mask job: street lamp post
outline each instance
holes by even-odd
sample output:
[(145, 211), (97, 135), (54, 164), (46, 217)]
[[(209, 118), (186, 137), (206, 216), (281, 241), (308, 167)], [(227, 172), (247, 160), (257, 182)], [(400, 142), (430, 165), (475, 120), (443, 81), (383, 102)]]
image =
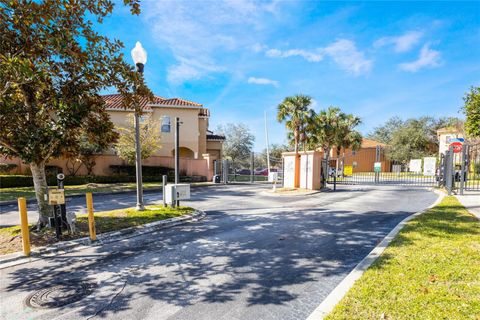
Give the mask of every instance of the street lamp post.
[[(140, 119), (139, 112), (138, 108), (135, 108), (134, 116), (135, 136), (135, 142), (136, 164), (136, 183), (137, 199), (136, 210), (141, 211), (145, 210), (143, 202), (142, 170), (141, 152), (140, 129)], [(137, 42), (135, 46), (131, 51), (131, 55), (134, 62), (137, 68), (137, 72), (142, 73), (147, 60), (147, 52), (142, 46), (140, 42)]]

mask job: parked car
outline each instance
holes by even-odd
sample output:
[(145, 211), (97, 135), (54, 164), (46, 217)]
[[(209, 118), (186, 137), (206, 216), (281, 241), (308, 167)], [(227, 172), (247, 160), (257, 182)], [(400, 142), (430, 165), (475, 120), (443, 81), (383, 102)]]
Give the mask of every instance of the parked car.
[[(266, 169), (256, 170), (254, 173), (254, 175), (268, 176), (268, 168), (264, 168)], [(270, 172), (278, 172), (278, 169), (276, 168), (272, 168), (271, 167)]]
[(235, 173), (237, 174), (235, 175), (250, 175), (250, 170), (248, 169), (237, 169)]

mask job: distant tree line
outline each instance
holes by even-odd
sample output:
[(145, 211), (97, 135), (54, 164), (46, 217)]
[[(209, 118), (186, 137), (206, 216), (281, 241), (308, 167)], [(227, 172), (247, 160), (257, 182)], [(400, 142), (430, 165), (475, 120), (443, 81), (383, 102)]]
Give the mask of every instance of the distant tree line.
[(412, 118), (404, 120), (398, 117), (394, 117), (388, 120), (385, 124), (375, 128), (373, 131), (367, 134), (367, 138), (378, 141), (387, 145), (386, 150), (386, 155), (388, 159), (403, 163), (407, 163), (411, 159), (421, 158), (427, 156), (438, 155), (439, 142), (437, 135), (437, 130), (445, 127), (456, 127), (461, 131), (464, 124), (463, 120), (455, 117), (448, 117), (436, 118), (428, 116), (424, 116), (419, 118)]

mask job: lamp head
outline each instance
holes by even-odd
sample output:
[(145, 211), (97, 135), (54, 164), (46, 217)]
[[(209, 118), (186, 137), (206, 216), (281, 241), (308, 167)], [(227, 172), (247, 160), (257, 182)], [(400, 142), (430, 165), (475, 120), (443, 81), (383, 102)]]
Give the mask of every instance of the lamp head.
[(147, 53), (145, 49), (144, 49), (139, 41), (137, 41), (135, 46), (131, 51), (131, 55), (134, 62), (137, 67), (137, 71), (139, 72), (143, 72), (144, 66), (146, 64), (147, 60)]

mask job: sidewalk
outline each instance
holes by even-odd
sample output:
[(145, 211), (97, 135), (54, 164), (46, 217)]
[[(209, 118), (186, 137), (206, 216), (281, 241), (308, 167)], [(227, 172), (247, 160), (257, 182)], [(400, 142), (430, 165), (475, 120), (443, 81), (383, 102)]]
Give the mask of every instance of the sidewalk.
[(476, 191), (464, 191), (464, 195), (456, 195), (457, 199), (459, 200), (462, 205), (466, 207), (468, 211), (475, 215), (479, 220), (480, 218), (480, 190)]

